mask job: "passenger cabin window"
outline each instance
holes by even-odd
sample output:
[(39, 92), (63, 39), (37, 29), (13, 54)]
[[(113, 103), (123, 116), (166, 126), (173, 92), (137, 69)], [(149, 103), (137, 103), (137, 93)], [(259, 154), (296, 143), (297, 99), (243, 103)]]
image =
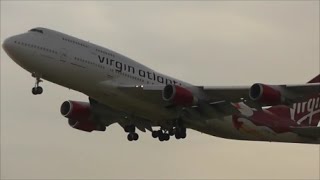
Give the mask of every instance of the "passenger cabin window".
[(41, 33), (43, 34), (43, 31), (39, 29), (33, 29), (29, 30), (29, 31)]

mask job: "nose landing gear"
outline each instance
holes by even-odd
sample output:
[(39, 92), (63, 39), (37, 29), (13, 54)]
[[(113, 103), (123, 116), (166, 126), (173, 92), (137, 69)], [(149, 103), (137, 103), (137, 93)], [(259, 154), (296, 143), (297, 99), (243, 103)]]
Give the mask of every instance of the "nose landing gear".
[(32, 94), (35, 95), (42, 94), (43, 90), (43, 88), (38, 84), (43, 81), (40, 79), (40, 75), (36, 74), (37, 73), (32, 73), (32, 77), (35, 77), (36, 79), (35, 85), (32, 89)]

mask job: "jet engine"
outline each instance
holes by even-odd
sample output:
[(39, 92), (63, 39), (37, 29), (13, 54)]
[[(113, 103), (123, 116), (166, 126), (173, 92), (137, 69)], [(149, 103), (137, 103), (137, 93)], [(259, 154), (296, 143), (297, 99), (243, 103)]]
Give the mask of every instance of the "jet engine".
[(266, 105), (276, 105), (283, 104), (285, 98), (284, 98), (279, 90), (274, 86), (264, 85), (266, 84), (255, 83), (257, 84), (252, 85), (250, 89), (249, 96), (252, 100)]
[(98, 124), (89, 117), (91, 117), (91, 113), (90, 104), (86, 102), (72, 101), (67, 101), (63, 102), (60, 108), (61, 113), (64, 117), (68, 118), (68, 122), (70, 126), (76, 129), (88, 132), (91, 132), (95, 130), (98, 131), (105, 131), (105, 126)]
[(197, 103), (197, 99), (193, 94), (193, 93), (186, 89), (182, 87), (175, 85), (170, 84), (166, 86), (165, 87), (162, 92), (163, 101), (164, 100), (173, 103), (174, 105), (185, 106), (190, 106)]

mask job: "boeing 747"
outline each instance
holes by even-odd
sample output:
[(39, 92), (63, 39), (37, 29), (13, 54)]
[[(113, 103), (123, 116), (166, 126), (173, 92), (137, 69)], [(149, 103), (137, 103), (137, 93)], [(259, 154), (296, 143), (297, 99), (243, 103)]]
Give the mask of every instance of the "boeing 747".
[(153, 137), (161, 141), (168, 141), (172, 135), (177, 139), (184, 139), (187, 135), (187, 129), (191, 129), (214, 136), (231, 139), (257, 141), (269, 141), (299, 143), (320, 144), (320, 74), (305, 84), (287, 85), (271, 85), (260, 83), (256, 83), (250, 86), (232, 86), (228, 87), (214, 86), (196, 86), (155, 71), (125, 56), (111, 50), (57, 31), (44, 28), (35, 28), (24, 33), (7, 38), (2, 44), (3, 48), (13, 61), (32, 74), (36, 81), (32, 91), (35, 96), (43, 93), (43, 88), (39, 85), (43, 79), (80, 92), (88, 96), (88, 102), (83, 102), (68, 100), (62, 103), (60, 110), (61, 114), (68, 119), (68, 123), (71, 127), (85, 132), (104, 131), (112, 124), (116, 123), (123, 127), (129, 141), (138, 141), (138, 130), (143, 132), (150, 131)]

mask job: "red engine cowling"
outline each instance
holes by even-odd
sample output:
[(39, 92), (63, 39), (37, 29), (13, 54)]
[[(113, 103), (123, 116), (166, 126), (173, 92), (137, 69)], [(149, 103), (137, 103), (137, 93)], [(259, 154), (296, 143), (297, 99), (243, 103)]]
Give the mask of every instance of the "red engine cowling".
[(273, 87), (268, 85), (257, 83), (253, 85), (252, 85), (250, 89), (249, 96), (252, 100), (266, 105), (279, 105), (283, 103), (284, 102), (284, 98), (282, 96), (281, 92)]
[(96, 124), (94, 121), (90, 120), (91, 113), (90, 104), (86, 102), (72, 101), (66, 101), (61, 105), (60, 110), (61, 114), (69, 119), (68, 122), (70, 126), (76, 129), (88, 132), (90, 132), (94, 130), (101, 131), (105, 131), (105, 126)]
[(68, 124), (72, 127), (76, 129), (88, 132), (93, 132), (91, 131), (96, 130), (96, 125), (91, 121), (81, 121), (81, 122), (74, 119), (68, 119)]
[(197, 101), (193, 94), (188, 90), (182, 87), (175, 85), (170, 85), (172, 84), (165, 86), (164, 90), (163, 88), (162, 94), (163, 100), (171, 102), (175, 105), (186, 106), (190, 106), (194, 104), (196, 104)]

